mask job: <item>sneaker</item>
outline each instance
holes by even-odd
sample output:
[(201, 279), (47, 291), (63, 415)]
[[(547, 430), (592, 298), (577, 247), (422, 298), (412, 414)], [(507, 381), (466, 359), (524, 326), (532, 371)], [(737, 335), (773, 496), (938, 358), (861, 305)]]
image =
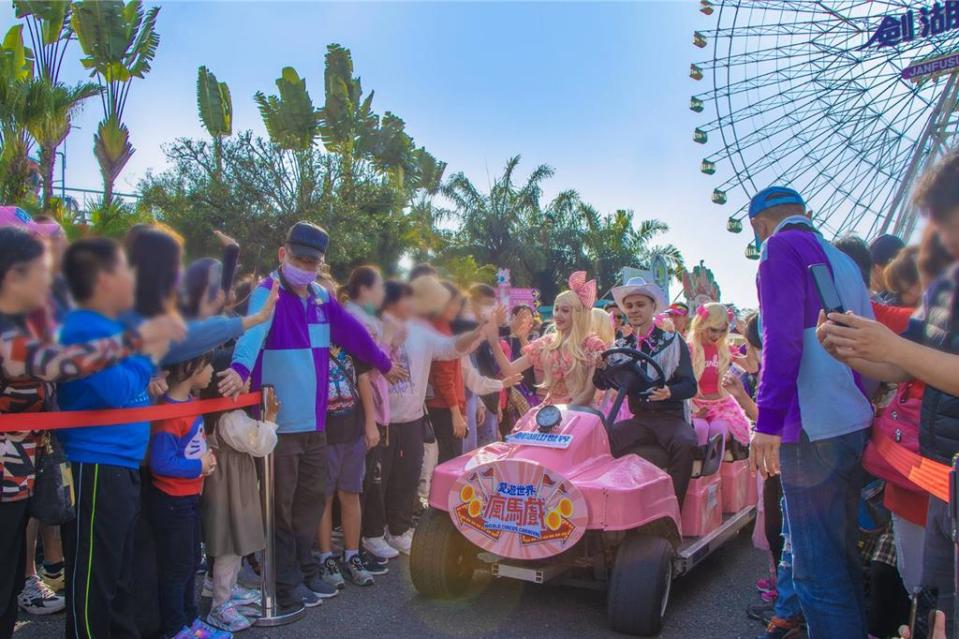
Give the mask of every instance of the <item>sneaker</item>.
[(371, 575), (378, 576), (387, 574), (389, 571), (385, 561), (361, 548), (359, 554), (365, 568)]
[(245, 617), (252, 620), (263, 616), (262, 607), (256, 604), (244, 605), (234, 605), (234, 606), (239, 613)]
[(366, 569), (359, 554), (354, 554), (349, 560), (342, 563), (347, 576), (354, 585), (361, 586), (372, 586), (375, 582), (373, 576)]
[(371, 554), (383, 559), (388, 560), (398, 556), (399, 552), (390, 545), (383, 536), (372, 538), (363, 538), (362, 543), (363, 548)]
[(760, 595), (761, 600), (767, 603), (771, 603), (775, 602), (778, 597), (778, 591), (774, 589), (774, 590), (763, 592)]
[(409, 529), (399, 536), (386, 535), (386, 542), (394, 549), (400, 553), (409, 555), (410, 551), (413, 533), (413, 529)]
[(190, 628), (185, 628), (178, 633), (175, 639), (179, 639), (185, 630), (188, 634), (187, 637), (194, 639), (232, 639), (232, 635), (230, 632), (221, 630), (214, 627), (197, 618)]
[(345, 582), (336, 560), (330, 555), (321, 563), (321, 578), (329, 585), (338, 590), (345, 588)]
[(774, 616), (774, 610), (775, 606), (773, 602), (764, 602), (757, 604), (753, 604), (747, 607), (746, 612), (747, 616), (751, 619), (762, 622), (763, 624), (768, 626)]
[(207, 618), (207, 623), (217, 628), (231, 632), (236, 632), (244, 630), (252, 626), (252, 622), (247, 617), (243, 616), (231, 602), (227, 602), (211, 610)]
[(758, 637), (757, 639), (798, 639), (801, 635), (801, 622), (796, 619), (786, 620), (775, 617), (773, 617), (768, 626), (765, 634)]
[(231, 592), (230, 603), (235, 606), (248, 605), (260, 605), (261, 601), (261, 593), (259, 589), (246, 588), (235, 583)]
[(40, 567), (38, 573), (41, 579), (55, 592), (60, 592), (64, 590), (64, 572), (63, 563), (58, 564), (62, 567), (58, 570), (49, 570), (46, 563), (43, 563)]
[(35, 615), (47, 615), (62, 612), (65, 608), (65, 598), (56, 594), (53, 590), (36, 575), (32, 575), (25, 580), (24, 588), (17, 598), (19, 606), (25, 612)]
[(767, 577), (759, 580), (755, 583), (757, 590), (761, 593), (769, 592), (776, 589), (776, 583), (775, 579), (771, 577)]
[(304, 583), (306, 587), (317, 597), (321, 599), (331, 598), (337, 595), (339, 591), (335, 586), (329, 584), (321, 575), (317, 574), (305, 578)]
[(278, 598), (281, 608), (292, 608), (301, 605), (307, 608), (315, 607), (322, 604), (322, 600), (318, 597), (305, 585), (301, 583), (290, 591), (278, 593)]

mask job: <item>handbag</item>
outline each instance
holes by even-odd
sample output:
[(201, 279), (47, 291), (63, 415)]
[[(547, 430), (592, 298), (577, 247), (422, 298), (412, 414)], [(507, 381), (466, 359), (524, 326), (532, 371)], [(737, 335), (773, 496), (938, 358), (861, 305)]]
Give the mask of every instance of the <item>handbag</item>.
[(72, 471), (58, 440), (48, 432), (44, 432), (38, 445), (38, 457), (33, 495), (30, 504), (30, 515), (44, 524), (53, 526), (64, 525), (75, 518), (75, 498)]
[[(873, 430), (887, 437), (913, 452), (919, 453), (919, 427), (922, 398), (922, 392), (916, 393), (915, 384), (910, 382), (902, 385), (898, 388), (893, 400), (874, 420)], [(878, 451), (876, 443), (870, 440), (867, 444), (863, 457), (863, 466), (871, 475), (895, 484), (904, 489), (919, 493), (925, 492), (890, 465)]]
[(424, 404), (423, 429), (423, 443), (430, 444), (436, 443), (436, 435), (426, 406)]

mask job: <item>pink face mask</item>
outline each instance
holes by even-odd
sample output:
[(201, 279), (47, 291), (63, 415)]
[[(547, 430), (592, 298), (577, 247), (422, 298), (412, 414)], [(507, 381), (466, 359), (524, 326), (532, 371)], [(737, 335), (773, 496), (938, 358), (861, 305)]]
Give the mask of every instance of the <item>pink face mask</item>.
[(316, 280), (317, 275), (315, 271), (304, 270), (294, 266), (287, 261), (285, 261), (282, 267), (282, 273), (291, 286), (298, 288), (302, 288), (307, 286), (311, 283)]

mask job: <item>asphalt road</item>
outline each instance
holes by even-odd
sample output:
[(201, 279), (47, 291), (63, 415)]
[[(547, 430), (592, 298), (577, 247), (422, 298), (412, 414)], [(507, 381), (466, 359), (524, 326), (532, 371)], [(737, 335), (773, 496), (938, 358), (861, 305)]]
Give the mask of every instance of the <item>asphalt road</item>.
[[(606, 629), (605, 593), (564, 587), (539, 586), (508, 580), (476, 579), (469, 596), (457, 601), (429, 601), (417, 595), (412, 588), (405, 559), (390, 561), (391, 573), (377, 578), (377, 585), (363, 589), (350, 586), (337, 597), (310, 611), (305, 619), (293, 625), (269, 630), (252, 629), (239, 635), (245, 639), (368, 638), (388, 636), (395, 639), (430, 637), (445, 638), (523, 638), (552, 639), (594, 637), (623, 637)], [(752, 583), (764, 573), (767, 560), (765, 554), (753, 548), (746, 530), (685, 577), (675, 581), (662, 639), (755, 639), (764, 629), (744, 615), (746, 605), (759, 601)], [(48, 618), (24, 617), (15, 634), (15, 639), (58, 639), (63, 636), (63, 616)]]

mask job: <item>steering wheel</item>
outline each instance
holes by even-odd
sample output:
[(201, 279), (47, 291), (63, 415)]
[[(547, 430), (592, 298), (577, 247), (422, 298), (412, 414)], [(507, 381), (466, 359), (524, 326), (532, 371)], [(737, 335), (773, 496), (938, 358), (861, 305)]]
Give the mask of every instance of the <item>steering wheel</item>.
[[(632, 348), (613, 348), (603, 352), (601, 356), (606, 364), (606, 377), (616, 389), (624, 390), (629, 394), (643, 393), (666, 385), (666, 379), (663, 369), (651, 356)], [(656, 376), (650, 376), (644, 365), (651, 367)], [(614, 361), (610, 361), (611, 357), (617, 355), (624, 357), (616, 357)]]

